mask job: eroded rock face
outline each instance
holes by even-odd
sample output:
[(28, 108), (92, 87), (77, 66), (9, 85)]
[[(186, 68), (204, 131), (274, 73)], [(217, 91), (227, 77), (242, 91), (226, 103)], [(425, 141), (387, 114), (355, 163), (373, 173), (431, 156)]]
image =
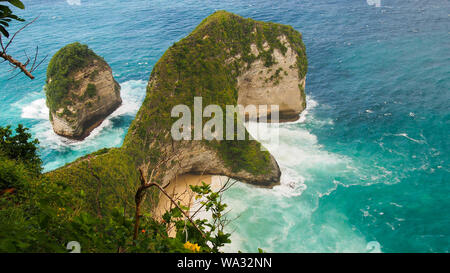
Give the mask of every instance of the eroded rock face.
[(270, 155), (269, 163), (267, 167), (267, 172), (263, 172), (259, 174), (253, 174), (245, 170), (234, 171), (224, 163), (215, 150), (208, 146), (198, 141), (192, 141), (192, 142), (181, 144), (181, 142), (170, 147), (166, 147), (168, 154), (177, 155), (168, 163), (171, 167), (165, 170), (164, 174), (161, 177), (162, 185), (166, 185), (180, 175), (188, 173), (203, 175), (216, 175), (225, 176), (247, 183), (262, 187), (272, 187), (279, 184), (281, 173), (279, 166), (274, 157)]
[[(271, 112), (270, 104), (279, 106), (279, 122), (293, 121), (297, 120), (301, 112), (306, 108), (305, 87), (306, 77), (300, 78), (297, 63), (298, 54), (291, 47), (285, 36), (279, 36), (278, 40), (288, 49), (284, 55), (276, 48), (272, 54), (275, 63), (269, 67), (265, 66), (262, 60), (258, 59), (251, 64), (249, 68), (245, 71), (237, 78), (237, 82), (239, 94), (238, 99), (238, 104), (245, 106), (252, 105), (268, 105), (267, 112), (268, 120), (270, 120)], [(258, 56), (261, 54), (255, 44), (251, 44), (251, 48), (253, 55)], [(266, 114), (264, 113), (255, 112), (255, 116), (260, 117)]]
[[(122, 101), (120, 95), (120, 86), (115, 80), (112, 74), (112, 71), (108, 64), (100, 58), (96, 58), (88, 60), (84, 66), (79, 68), (75, 72), (71, 72), (68, 77), (73, 83), (68, 90), (65, 90), (63, 101), (56, 106), (50, 107), (50, 118), (54, 132), (59, 135), (74, 139), (83, 139), (91, 133), (91, 131), (101, 124), (103, 120), (121, 105)], [(51, 84), (54, 79), (49, 76), (47, 84)]]

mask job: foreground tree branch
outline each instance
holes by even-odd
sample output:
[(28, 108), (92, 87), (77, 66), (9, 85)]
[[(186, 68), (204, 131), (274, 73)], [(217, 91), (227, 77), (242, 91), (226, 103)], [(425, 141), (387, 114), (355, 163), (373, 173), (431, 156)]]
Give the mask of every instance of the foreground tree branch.
[[(17, 31), (14, 34), (9, 40), (5, 46), (3, 42), (2, 35), (0, 33), (0, 58), (2, 58), (4, 62), (8, 62), (12, 66), (12, 70), (19, 68), (20, 72), (11, 78), (15, 78), (18, 74), (23, 73), (31, 79), (36, 78), (32, 74), (43, 62), (47, 57), (46, 55), (41, 61), (37, 62), (38, 57), (39, 49), (40, 48), (36, 47), (36, 52), (35, 52), (33, 60), (30, 59), (26, 53), (25, 54), (27, 59), (24, 63), (18, 60), (7, 53), (8, 49), (18, 34), (27, 27), (36, 21), (39, 18), (37, 17), (30, 22), (26, 24)], [(31, 68), (26, 67), (31, 63)]]
[(143, 171), (139, 168), (141, 185), (138, 189), (135, 196), (136, 209), (135, 212), (135, 220), (133, 240), (135, 241), (137, 238), (139, 227), (140, 219), (141, 213), (140, 215), (140, 210), (141, 204), (144, 198), (145, 192), (149, 187), (155, 187), (161, 192), (170, 200), (172, 204), (176, 206), (191, 224), (199, 231), (201, 235), (205, 238), (204, 232), (197, 226), (193, 220), (179, 205), (172, 197), (170, 194), (165, 191), (163, 187), (158, 184), (154, 182), (151, 182), (153, 178), (155, 171), (158, 166), (152, 170), (149, 181), (147, 181), (144, 176)]

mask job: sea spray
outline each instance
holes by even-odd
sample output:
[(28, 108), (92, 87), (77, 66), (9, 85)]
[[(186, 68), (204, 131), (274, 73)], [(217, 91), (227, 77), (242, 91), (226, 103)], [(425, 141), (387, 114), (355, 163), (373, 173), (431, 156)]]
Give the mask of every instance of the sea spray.
[[(267, 141), (261, 142), (276, 158), (282, 171), (280, 185), (270, 189), (259, 188), (239, 183), (224, 194), (224, 200), (231, 208), (230, 217), (235, 219), (230, 225), (229, 230), (236, 230), (232, 234), (232, 244), (222, 249), (227, 252), (244, 251), (256, 251), (258, 247), (270, 252), (322, 251), (327, 252), (364, 251), (366, 243), (360, 234), (353, 232), (351, 226), (342, 221), (324, 223), (319, 233), (316, 229), (317, 220), (313, 217), (320, 198), (336, 189), (336, 185), (331, 177), (343, 173), (352, 172), (346, 167), (352, 163), (350, 159), (344, 156), (326, 151), (323, 146), (319, 144), (316, 136), (302, 127), (309, 126), (311, 122), (319, 126), (322, 124), (313, 117), (313, 109), (318, 106), (317, 102), (308, 96), (308, 107), (302, 117), (302, 121), (280, 124), (279, 129), (280, 141), (274, 144)], [(271, 127), (248, 126), (249, 132), (253, 134), (254, 130), (266, 128), (264, 134), (271, 134)], [(320, 181), (315, 181), (319, 171), (323, 172), (325, 169), (331, 178), (321, 177)], [(336, 228), (340, 229), (339, 233), (346, 234), (346, 239), (336, 237)], [(335, 242), (316, 243), (327, 238)], [(338, 219), (342, 217), (337, 211), (332, 217)], [(345, 244), (343, 240), (350, 240), (351, 244)], [(334, 244), (334, 248), (327, 247)]]

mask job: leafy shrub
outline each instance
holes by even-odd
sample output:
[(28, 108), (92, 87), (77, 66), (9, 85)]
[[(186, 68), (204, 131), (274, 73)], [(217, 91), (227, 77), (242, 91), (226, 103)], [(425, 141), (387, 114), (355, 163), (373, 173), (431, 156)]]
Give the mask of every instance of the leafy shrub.
[(6, 157), (13, 160), (19, 160), (25, 163), (38, 172), (41, 170), (41, 164), (42, 162), (38, 155), (38, 146), (39, 141), (36, 139), (31, 139), (32, 135), (28, 132), (28, 128), (26, 128), (20, 123), (16, 129), (14, 134), (10, 127), (12, 126), (0, 127), (0, 153)]
[(15, 192), (22, 189), (27, 180), (30, 175), (29, 167), (19, 161), (13, 160), (5, 156), (0, 154), (0, 192), (8, 191)]
[[(9, 26), (12, 20), (16, 20), (22, 22), (25, 20), (21, 18), (14, 14), (13, 13), (9, 6), (5, 5), (2, 3), (0, 6), (0, 35), (4, 35), (7, 39), (9, 37), (9, 33), (7, 29)], [(23, 9), (25, 8), (23, 3), (19, 0), (2, 0), (1, 2), (7, 2), (13, 6), (14, 6), (18, 8)]]
[[(230, 242), (230, 234), (223, 232), (223, 216), (226, 205), (222, 203), (217, 193), (212, 192), (209, 185), (192, 187), (193, 192), (203, 199), (202, 203), (207, 211), (211, 211), (213, 220), (196, 219), (195, 224), (202, 230), (203, 236), (190, 222), (182, 220), (180, 209), (173, 209), (165, 213), (163, 222), (156, 221), (150, 214), (144, 214), (141, 218), (139, 229), (139, 235), (133, 240), (135, 218), (125, 213), (125, 207), (114, 207), (106, 211), (97, 211), (88, 209), (91, 197), (95, 199), (96, 191), (88, 192), (78, 188), (67, 185), (64, 181), (60, 181), (36, 174), (28, 170), (29, 166), (18, 160), (13, 160), (0, 155), (0, 181), (2, 188), (20, 185), (15, 192), (0, 191), (0, 252), (67, 252), (66, 246), (69, 241), (76, 241), (80, 243), (82, 252), (98, 252), (102, 253), (115, 252), (218, 252), (220, 247)], [(173, 238), (169, 237), (167, 231), (169, 226), (177, 226), (177, 235)], [(97, 156), (108, 154), (108, 148), (97, 152)]]
[(96, 68), (89, 76), (90, 81), (91, 80), (96, 80), (94, 79), (98, 76), (99, 72)]

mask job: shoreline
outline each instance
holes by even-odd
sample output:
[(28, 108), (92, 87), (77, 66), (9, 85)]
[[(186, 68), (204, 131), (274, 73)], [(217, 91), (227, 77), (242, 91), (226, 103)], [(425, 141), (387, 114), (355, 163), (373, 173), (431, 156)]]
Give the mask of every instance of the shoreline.
[[(220, 190), (227, 178), (222, 176), (187, 174), (179, 176), (169, 184), (165, 190), (169, 194), (170, 194), (175, 201), (180, 203), (181, 205), (189, 208), (187, 214), (189, 215), (194, 212), (199, 208), (201, 200), (195, 200), (195, 194), (190, 189), (189, 185), (199, 185), (203, 182), (211, 186), (212, 191), (216, 191)], [(173, 208), (174, 206), (170, 200), (162, 193), (160, 193), (158, 203), (153, 212), (154, 217), (160, 222), (165, 212)], [(194, 218), (200, 218), (198, 217), (206, 218), (208, 213), (200, 211)], [(175, 230), (171, 228), (168, 232), (170, 237), (175, 237)]]
[[(179, 176), (174, 180), (170, 182), (166, 189), (165, 189), (167, 193), (171, 195), (174, 200), (184, 206), (191, 208), (194, 204), (195, 195), (190, 189), (189, 185), (199, 185), (203, 182), (210, 185), (213, 176), (207, 175), (184, 174), (184, 175)], [(154, 214), (157, 219), (161, 220), (164, 213), (174, 207), (171, 201), (162, 193), (160, 193), (158, 203), (154, 210)]]

